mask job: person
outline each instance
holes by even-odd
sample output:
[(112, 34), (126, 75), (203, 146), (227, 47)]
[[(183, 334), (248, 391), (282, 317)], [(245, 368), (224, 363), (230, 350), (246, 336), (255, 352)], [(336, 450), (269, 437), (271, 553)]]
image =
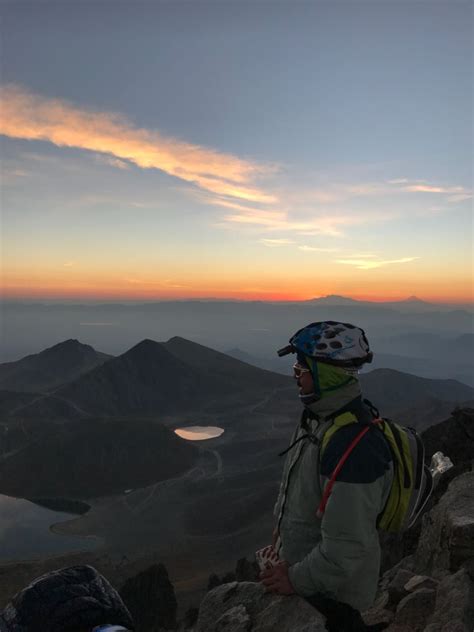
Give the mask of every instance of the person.
[[(322, 501), (326, 487), (342, 457), (364, 424), (368, 426), (374, 417), (370, 407), (363, 402), (358, 374), (359, 368), (373, 359), (364, 330), (351, 324), (332, 321), (310, 323), (291, 337), (289, 345), (278, 352), (280, 356), (295, 352), (297, 360), (293, 368), (303, 412), (288, 449), (278, 498), (275, 508), (276, 526), (274, 532), (274, 544), (282, 562), (260, 573), (260, 580), (269, 592), (285, 595), (299, 594), (315, 605), (337, 613), (349, 613), (347, 618), (359, 625), (338, 623), (331, 629), (366, 629), (359, 613), (372, 605), (376, 594), (379, 575), (381, 554), (377, 529), (377, 518), (382, 511), (390, 491), (393, 473), (391, 453), (382, 433), (371, 424), (367, 432), (352, 450), (339, 472), (324, 508)], [(321, 443), (327, 432), (336, 429), (322, 451)]]

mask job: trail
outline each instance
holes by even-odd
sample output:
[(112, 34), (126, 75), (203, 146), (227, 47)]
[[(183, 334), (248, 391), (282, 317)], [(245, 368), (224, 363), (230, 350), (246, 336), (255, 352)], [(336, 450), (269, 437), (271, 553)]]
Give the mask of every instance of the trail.
[(65, 402), (81, 415), (88, 416), (92, 415), (81, 408), (74, 402), (62, 396), (56, 394), (56, 391), (53, 391), (49, 393), (43, 393), (26, 404), (22, 404), (13, 409), (8, 412), (8, 416), (12, 416), (18, 412), (26, 409), (32, 405), (38, 402), (49, 398), (53, 398)]

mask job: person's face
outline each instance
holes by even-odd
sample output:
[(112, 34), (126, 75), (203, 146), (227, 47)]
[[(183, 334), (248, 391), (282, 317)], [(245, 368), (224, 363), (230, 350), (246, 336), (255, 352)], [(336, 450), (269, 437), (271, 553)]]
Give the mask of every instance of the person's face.
[(313, 393), (314, 389), (312, 374), (308, 368), (296, 363), (293, 367), (294, 374), (294, 378), (297, 380), (297, 384), (299, 388), (299, 392), (301, 395), (305, 395)]

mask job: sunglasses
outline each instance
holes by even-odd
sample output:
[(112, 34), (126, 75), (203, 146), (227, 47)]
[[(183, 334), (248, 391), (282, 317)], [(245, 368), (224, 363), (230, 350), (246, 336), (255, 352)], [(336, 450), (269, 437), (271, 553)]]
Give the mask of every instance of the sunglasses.
[(297, 363), (296, 362), (293, 366), (294, 376), (297, 380), (298, 379), (305, 373), (311, 373), (310, 369), (302, 367)]

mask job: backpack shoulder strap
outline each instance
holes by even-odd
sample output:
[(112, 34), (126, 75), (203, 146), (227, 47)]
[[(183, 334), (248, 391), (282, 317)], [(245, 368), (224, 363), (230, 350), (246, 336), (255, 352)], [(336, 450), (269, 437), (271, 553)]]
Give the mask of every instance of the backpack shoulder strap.
[[(382, 423), (382, 419), (375, 419), (369, 424), (365, 424), (349, 445), (341, 457), (336, 466), (325, 489), (319, 506), (317, 512), (317, 517), (320, 518), (323, 516), (327, 503), (333, 488), (337, 477), (351, 453), (360, 441), (370, 429), (378, 424)], [(357, 418), (351, 413), (345, 413), (335, 419), (333, 425), (325, 434), (322, 445), (321, 454), (330, 439), (339, 428), (357, 422)], [(332, 434), (326, 440), (326, 436), (330, 433)]]
[(356, 416), (351, 412), (345, 412), (338, 416), (333, 419), (331, 424), (325, 432), (321, 442), (321, 456), (324, 451), (333, 435), (342, 427), (355, 423), (358, 421)]

